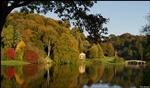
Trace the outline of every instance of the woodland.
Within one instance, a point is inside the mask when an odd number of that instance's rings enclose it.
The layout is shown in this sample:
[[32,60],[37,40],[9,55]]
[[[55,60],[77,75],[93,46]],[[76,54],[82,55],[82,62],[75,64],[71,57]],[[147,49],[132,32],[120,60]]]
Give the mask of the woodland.
[[144,35],[133,35],[129,33],[125,33],[120,35],[111,34],[108,36],[101,36],[100,40],[94,41],[96,40],[91,39],[91,35],[85,36],[84,34],[78,27],[70,28],[70,21],[68,20],[55,20],[51,18],[47,18],[41,15],[32,13],[27,13],[15,11],[14,13],[10,13],[7,18],[7,20],[3,28],[1,35],[1,56],[1,60],[11,60],[9,59],[18,60],[23,60],[32,63],[39,63],[43,61],[44,58],[48,56],[51,60],[57,63],[65,64],[66,63],[76,63],[79,59],[79,54],[83,52],[84,53],[86,54],[86,59],[90,59],[92,60],[97,59],[101,60],[101,58],[108,57],[115,57],[114,62],[121,62],[125,60],[135,59],[138,60],[144,60],[148,61],[150,60],[149,55],[150,55],[148,46],[149,45],[148,41],[148,37]]

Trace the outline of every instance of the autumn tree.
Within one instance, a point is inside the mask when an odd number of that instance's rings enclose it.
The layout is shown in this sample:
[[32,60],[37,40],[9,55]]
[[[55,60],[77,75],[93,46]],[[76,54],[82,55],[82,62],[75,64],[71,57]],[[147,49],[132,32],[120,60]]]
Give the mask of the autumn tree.
[[22,41],[20,41],[17,45],[15,50],[17,54],[17,58],[15,59],[22,60],[24,51],[25,51],[26,44]]
[[38,63],[38,61],[39,57],[37,53],[32,50],[28,50],[26,51],[25,51],[23,56],[23,60],[28,62],[31,63]]
[[67,34],[63,33],[59,39],[57,41],[54,47],[54,59],[53,57],[54,61],[55,61],[62,64],[65,63],[75,63],[78,58],[79,54],[78,48],[76,46],[73,40],[75,40],[72,38],[74,38],[71,34]]
[[4,24],[5,24],[7,16],[12,10],[16,8],[21,7],[21,11],[24,12],[28,13],[30,12],[45,13],[45,15],[48,11],[53,12],[57,14],[58,14],[59,17],[74,19],[79,20],[77,19],[82,17],[78,16],[83,14],[79,12],[87,13],[85,12],[90,10],[88,9],[90,8],[97,2],[91,1],[85,1],[87,2],[83,1],[48,1],[50,0],[44,1],[40,0],[38,1],[2,1],[2,10],[1,19],[2,17],[1,22],[1,32]]
[[75,27],[73,29],[72,27],[71,33],[75,38],[78,42],[78,49],[80,52],[81,54],[82,52],[87,53],[89,46],[90,48],[90,43],[87,41],[86,36],[78,29],[80,28]]

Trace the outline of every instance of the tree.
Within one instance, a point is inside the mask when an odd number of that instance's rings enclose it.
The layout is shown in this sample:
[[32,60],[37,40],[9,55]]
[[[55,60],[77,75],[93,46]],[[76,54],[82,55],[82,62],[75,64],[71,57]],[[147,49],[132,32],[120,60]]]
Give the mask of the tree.
[[150,12],[146,18],[149,23],[144,26],[142,26],[142,28],[141,32],[147,34],[145,35],[149,35],[150,37]]
[[143,47],[141,43],[140,43],[138,47],[138,51],[140,55],[142,61],[143,59]]
[[101,42],[101,37],[103,37],[102,34],[107,34],[108,29],[105,27],[103,29],[103,24],[108,22],[109,19],[103,18],[104,17],[100,14],[96,14],[96,15],[91,14],[85,17],[83,17],[83,21],[79,22],[81,21],[77,22],[81,25],[83,24],[85,26],[81,28],[85,28],[86,30],[90,35],[88,36],[88,40],[92,42],[92,43],[96,43],[96,44]]
[[23,56],[23,60],[28,62],[31,63],[38,63],[38,61],[39,57],[37,53],[32,50],[28,50],[26,51],[25,51]]
[[91,59],[98,58],[98,49],[96,45],[94,43],[89,50],[88,55],[89,58]]
[[79,12],[87,13],[85,12],[90,10],[88,9],[91,8],[94,4],[95,3],[97,2],[95,1],[96,2],[92,1],[51,1],[49,0],[45,1],[41,0],[35,1],[15,1],[9,0],[7,1],[2,1],[2,5],[1,10],[2,8],[1,17],[1,28],[0,32],[1,32],[4,25],[6,21],[7,16],[12,10],[16,8],[21,7],[21,11],[24,12],[28,13],[30,12],[45,13],[45,15],[48,11],[53,12],[57,14],[58,14],[59,17],[63,17],[65,20],[65,18],[74,19],[78,20],[78,18],[82,18],[78,15],[83,15]]
[[1,40],[2,44],[4,44],[5,48],[13,47],[14,41],[14,27],[12,25],[8,25],[6,29],[5,27],[4,30],[2,32],[1,36],[2,42]]
[[150,44],[149,46],[150,42],[150,12],[146,18],[149,23],[142,27],[142,28],[141,32],[146,34],[147,38],[147,43],[146,48],[147,46],[146,51],[147,51],[146,55],[147,59],[149,59],[150,61]]
[[63,33],[59,38],[56,43],[53,49],[54,49],[54,59],[53,57],[54,61],[55,61],[59,63],[73,63],[77,61],[75,60],[77,60],[79,56],[79,52],[77,47],[76,46],[74,42],[75,39],[74,38],[71,34],[67,34]]

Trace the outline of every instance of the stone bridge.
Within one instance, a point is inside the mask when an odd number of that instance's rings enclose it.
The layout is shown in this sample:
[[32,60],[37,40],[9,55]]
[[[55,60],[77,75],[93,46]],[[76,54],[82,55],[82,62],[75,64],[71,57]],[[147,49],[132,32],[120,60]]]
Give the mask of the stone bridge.
[[140,60],[126,60],[125,62],[128,64],[140,64],[138,65],[146,64],[146,61]]

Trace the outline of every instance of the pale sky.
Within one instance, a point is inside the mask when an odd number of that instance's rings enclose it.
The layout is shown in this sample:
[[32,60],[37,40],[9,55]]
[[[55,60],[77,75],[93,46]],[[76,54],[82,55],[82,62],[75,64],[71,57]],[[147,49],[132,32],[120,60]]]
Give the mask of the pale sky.
[[[141,27],[148,23],[145,17],[150,13],[150,1],[98,1],[96,5],[95,3],[94,5],[91,9],[90,7],[90,12],[87,13],[93,14],[97,14],[97,13],[101,14],[104,18],[108,18],[111,20],[103,27],[107,27],[108,29],[108,35],[111,34],[120,35],[124,33],[130,33],[134,35],[139,35]],[[44,16],[49,17],[57,20],[61,20],[60,19],[56,14],[52,13],[48,13]],[[86,34],[88,33],[84,32],[85,35],[88,35]]]

